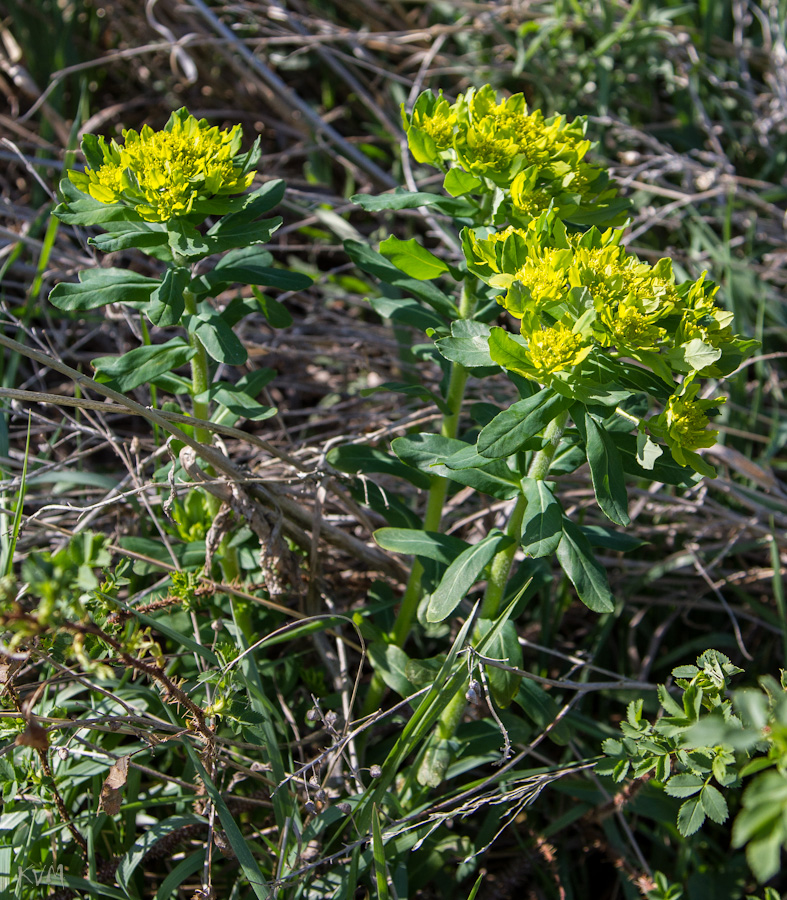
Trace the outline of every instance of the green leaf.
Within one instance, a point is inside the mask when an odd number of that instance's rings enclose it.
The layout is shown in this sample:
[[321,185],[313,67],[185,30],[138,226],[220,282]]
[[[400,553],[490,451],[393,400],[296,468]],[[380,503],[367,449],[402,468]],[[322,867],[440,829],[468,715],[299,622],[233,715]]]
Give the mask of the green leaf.
[[184,311],[185,305],[183,293],[191,278],[191,273],[187,267],[168,267],[161,284],[151,295],[150,304],[146,311],[147,316],[154,325],[165,327],[176,325],[179,321]]
[[373,804],[372,811],[372,852],[374,867],[376,887],[376,900],[389,900],[390,895],[388,885],[388,877],[385,851],[380,824],[377,806]]
[[489,346],[490,355],[495,363],[508,370],[527,377],[532,376],[535,371],[529,357],[527,349],[519,336],[514,336],[501,327],[494,327],[490,329]]
[[428,490],[431,484],[431,480],[428,476],[414,468],[401,462],[393,456],[379,449],[358,445],[347,445],[331,449],[327,455],[327,462],[340,471],[352,474],[361,474],[381,473],[403,478],[420,488]]
[[221,824],[229,843],[236,855],[241,868],[258,900],[269,900],[271,894],[254,856],[236,823],[219,790],[208,775],[199,758],[198,754],[186,739],[181,739],[198,776],[204,785],[206,793],[216,808]]
[[275,329],[290,327],[293,323],[292,316],[285,306],[277,300],[269,297],[260,292],[256,288],[252,288],[253,295],[257,299],[259,308],[271,327]]
[[197,335],[212,359],[231,365],[242,365],[246,360],[248,355],[245,348],[235,333],[217,313],[206,318],[189,316],[189,327]]
[[525,477],[522,481],[522,491],[527,502],[521,529],[521,544],[527,554],[535,558],[554,554],[562,538],[563,528],[563,514],[560,505],[545,482]]
[[158,279],[151,278],[119,268],[94,269],[79,273],[80,284],[60,282],[51,292],[49,296],[50,302],[59,309],[68,311],[94,309],[110,303],[137,302],[147,302],[160,283]]
[[273,219],[237,224],[227,224],[219,230],[211,229],[215,233],[203,236],[180,217],[167,222],[167,232],[169,245],[175,257],[188,262],[195,262],[208,256],[236,248],[245,248],[253,244],[267,243],[275,230],[282,224],[280,216]]
[[571,731],[566,720],[562,719],[553,727],[554,723],[558,716],[560,709],[554,698],[537,683],[526,678],[522,678],[517,695],[513,698],[516,703],[540,731],[548,731],[548,736],[556,745],[565,746],[572,737]]
[[97,373],[96,380],[102,383],[112,383],[119,391],[127,392],[141,385],[152,381],[159,376],[183,365],[195,355],[196,350],[187,344],[182,338],[176,337],[165,343],[136,348],[119,357],[107,356],[92,360],[92,364]]
[[615,444],[592,414],[586,412],[584,422],[586,434],[587,455],[594,491],[600,507],[607,517],[616,524],[625,527],[631,524],[627,509],[628,501],[621,459]]
[[204,852],[196,851],[187,856],[178,863],[161,883],[156,894],[155,900],[170,900],[174,892],[187,880],[204,866]]
[[241,204],[230,213],[223,216],[211,229],[208,233],[213,234],[221,233],[222,228],[234,228],[250,222],[266,213],[281,202],[285,194],[286,184],[282,179],[274,179],[256,190],[243,196]]
[[775,825],[772,830],[753,840],[746,846],[746,857],[750,867],[757,879],[761,883],[770,879],[780,871],[781,851],[786,838],[784,828]]
[[557,559],[574,586],[581,601],[592,610],[601,613],[608,613],[614,611],[615,603],[609,587],[606,573],[595,557],[587,539],[577,526],[569,520],[564,518],[563,525],[563,535],[557,549]]
[[[418,434],[396,439],[392,442],[392,449],[402,461],[432,476],[444,477],[457,483],[470,486],[481,492],[500,499],[511,499],[520,493],[519,483],[502,461],[485,460],[474,452],[475,448],[459,440],[431,434]],[[482,468],[466,468],[459,461],[459,457],[467,452],[486,465]]]
[[292,291],[298,291],[303,290],[311,286],[313,282],[311,278],[304,274],[283,269],[263,266],[243,265],[227,265],[216,267],[198,279],[201,291],[213,294],[217,293],[236,283],[274,287],[281,290]]
[[705,343],[699,338],[695,338],[675,350],[682,351],[683,357],[687,366],[693,371],[700,371],[714,364],[722,356],[722,350]]
[[704,811],[711,820],[719,824],[725,823],[729,815],[728,807],[725,798],[717,788],[707,783],[701,794],[701,800]]
[[[266,368],[250,374],[257,377],[247,390],[246,378],[236,384],[231,384],[224,382],[218,382],[211,385],[208,390],[201,393],[194,398],[200,402],[214,402],[219,404],[237,417],[241,417],[256,421],[262,421],[276,414],[277,408],[261,404],[255,399],[255,395],[261,390],[263,386],[275,376],[275,371]],[[214,415],[213,420],[220,418]]]
[[88,243],[103,252],[115,252],[134,248],[143,250],[156,247],[164,246],[168,243],[166,230],[160,230],[144,222],[123,222],[121,223],[114,223],[106,233],[96,235],[88,239]]
[[[515,624],[508,619],[496,632],[485,647],[484,655],[510,666],[521,669],[523,661],[522,652]],[[521,676],[493,666],[486,666],[486,674],[491,692],[497,704],[502,708],[507,707],[518,693]],[[491,619],[479,618],[477,625],[479,635],[486,635],[491,629],[494,623]]]
[[705,820],[706,815],[699,797],[687,800],[683,803],[679,810],[677,823],[679,832],[685,837],[692,835],[701,827]]
[[645,546],[649,543],[633,534],[619,532],[597,525],[584,525],[579,528],[587,538],[592,547],[600,547],[619,552],[627,552]]
[[439,211],[453,216],[472,215],[474,207],[465,202],[457,201],[442,195],[423,192],[411,192],[398,188],[392,193],[377,195],[355,194],[350,199],[364,210],[374,212],[386,210],[396,210],[420,208],[426,206],[436,207]]
[[444,189],[455,198],[477,190],[483,184],[482,179],[457,167],[452,167],[444,178]]
[[381,676],[386,686],[403,698],[410,696],[417,690],[406,674],[406,669],[409,659],[406,653],[400,648],[394,644],[372,643],[368,649],[369,658],[375,671]]
[[446,467],[437,465],[457,452],[466,449],[469,445],[459,439],[424,433],[411,435],[393,440],[391,446],[395,454],[405,463],[424,472],[432,474],[443,474],[437,470]]
[[441,315],[451,320],[459,317],[458,309],[451,299],[434,285],[428,282],[422,282],[405,274],[381,255],[364,243],[349,240],[344,242],[345,250],[356,265],[364,271],[376,276],[385,283],[406,291],[426,303]]
[[671,777],[664,787],[665,793],[676,798],[687,798],[693,796],[701,791],[705,785],[704,778],[692,773],[681,773]]
[[469,547],[455,558],[444,574],[438,586],[430,598],[425,618],[430,622],[440,622],[449,617],[479,578],[488,564],[499,550],[511,543],[511,539],[495,528],[477,544]]
[[450,409],[442,399],[423,385],[398,382],[387,382],[371,388],[366,388],[361,391],[361,395],[365,397],[380,392],[389,391],[419,398],[427,403],[434,403],[437,408],[445,415],[450,414]]
[[436,346],[443,357],[449,360],[460,364],[467,368],[492,367],[497,368],[491,357],[489,350],[489,340],[490,328],[487,324],[467,319],[460,319],[451,323],[451,336],[436,340]]
[[79,191],[69,178],[63,178],[60,183],[59,187],[61,195],[65,198],[65,202],[59,204],[53,211],[53,215],[65,224],[86,226],[105,225],[112,222],[129,221],[141,222],[141,218],[135,211],[121,204],[105,204]]
[[131,847],[121,858],[118,864],[116,872],[117,882],[128,898],[136,898],[138,893],[130,881],[135,871],[145,856],[159,840],[177,830],[195,825],[204,825],[208,822],[204,817],[190,814],[179,816],[173,816],[151,825],[147,826]]
[[389,319],[394,322],[404,324],[425,332],[429,329],[442,329],[445,325],[444,319],[431,309],[424,306],[410,296],[405,298],[382,296],[371,296],[367,298],[374,311],[383,318]]
[[691,679],[699,673],[699,669],[693,665],[684,665],[673,668],[671,673],[675,678],[684,679]]
[[545,388],[530,397],[519,401],[499,414],[480,432],[477,444],[479,453],[483,456],[491,459],[506,458],[523,448],[526,443],[542,432],[546,425],[572,405],[572,400]]
[[684,713],[683,709],[671,695],[664,685],[658,685],[658,694],[659,700],[666,713],[671,716],[676,716],[682,718]]
[[467,542],[454,536],[435,532],[410,529],[385,527],[375,531],[373,537],[379,546],[388,551],[427,558],[448,565],[470,546]]
[[403,241],[392,235],[380,244],[380,253],[396,267],[410,276],[419,280],[430,280],[449,270],[448,265],[425,248],[415,238]]

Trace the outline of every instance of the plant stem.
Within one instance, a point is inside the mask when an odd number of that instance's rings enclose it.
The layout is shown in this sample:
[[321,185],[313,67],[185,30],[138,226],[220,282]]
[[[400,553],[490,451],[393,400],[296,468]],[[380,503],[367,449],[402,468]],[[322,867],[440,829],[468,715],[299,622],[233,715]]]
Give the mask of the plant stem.
[[[400,648],[404,645],[410,632],[422,592],[421,580],[425,569],[417,558],[413,564],[391,635],[391,642]],[[449,412],[443,416],[439,435],[444,437],[456,438],[468,374],[468,370],[459,363],[451,363],[446,400]],[[423,525],[425,531],[435,531],[439,529],[448,488],[448,479],[441,476],[431,476]],[[458,316],[462,319],[471,318],[476,308],[476,279],[468,275],[463,284]],[[363,714],[368,714],[377,709],[385,689],[385,684],[379,673],[374,672],[363,707]]]
[[[527,504],[524,494],[520,494],[511,512],[505,533],[514,539],[510,546],[496,554],[491,564],[490,575],[480,613],[480,617],[493,620],[498,614],[508,580],[512,563],[519,540],[522,522]],[[568,417],[567,410],[548,424],[543,433],[543,437],[547,442],[546,446],[535,454],[528,470],[528,477],[538,481],[545,480],[565,428]],[[438,722],[438,734],[441,739],[446,740],[453,736],[462,718],[466,704],[466,698],[462,692],[457,692],[445,708]]]
[[[207,421],[210,416],[209,401],[197,401],[197,396],[207,391],[210,383],[208,356],[204,346],[198,335],[192,329],[187,329],[190,345],[197,351],[191,361],[192,387],[191,386],[192,412],[194,417]],[[230,535],[225,535],[220,544],[220,563],[225,581],[230,582],[239,579],[240,571],[236,549],[228,546]],[[186,288],[183,293],[185,313],[189,315],[196,315],[197,311],[196,297]],[[220,500],[206,491],[205,498],[209,513],[214,520],[222,507]],[[194,436],[202,444],[211,445],[212,437],[208,428],[194,427]],[[209,466],[206,470],[211,475],[213,471]]]
[[[520,534],[522,522],[527,503],[524,495],[520,494],[511,513],[505,533],[515,540],[512,544],[499,552],[493,559],[490,569],[490,575],[480,613],[481,618],[493,619],[497,616],[504,593]],[[528,478],[541,482],[546,478],[567,422],[568,412],[566,411],[549,423],[543,433],[544,439],[548,442],[546,446],[535,454],[528,471]]]
[[[207,421],[209,417],[209,402],[197,401],[196,396],[208,390],[209,384],[209,370],[207,352],[198,335],[190,329],[187,328],[189,343],[197,351],[191,361],[192,387],[191,391],[193,416]],[[186,288],[183,293],[186,315],[196,315],[197,311],[196,297]],[[205,428],[195,428],[195,437],[202,443],[211,444],[211,433]]]
[[[397,646],[402,647],[406,641],[421,597],[421,581],[424,570],[420,562],[416,559],[413,565],[392,633],[392,642]],[[468,374],[468,370],[459,363],[452,362],[446,399],[446,404],[450,412],[443,417],[440,432],[441,437],[456,438]],[[424,531],[435,531],[439,530],[448,487],[448,479],[442,476],[432,476],[427,500],[427,504],[423,525]],[[476,305],[475,284],[474,279],[467,279],[463,286],[459,309],[460,318],[471,318]]]

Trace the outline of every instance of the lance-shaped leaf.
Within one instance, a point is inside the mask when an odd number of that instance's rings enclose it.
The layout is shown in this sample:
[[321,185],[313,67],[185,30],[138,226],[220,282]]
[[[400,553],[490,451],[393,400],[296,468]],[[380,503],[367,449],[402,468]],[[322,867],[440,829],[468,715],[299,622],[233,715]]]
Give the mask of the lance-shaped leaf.
[[621,457],[614,442],[594,416],[586,412],[584,420],[587,454],[594,491],[600,507],[607,517],[616,524],[624,527],[631,524],[627,509],[628,503],[627,492],[623,475],[623,465]]
[[118,883],[127,897],[132,898],[137,896],[136,888],[131,884],[131,878],[144,857],[158,841],[170,834],[181,829],[206,824],[206,818],[190,814],[175,816],[148,825],[130,848],[120,859],[116,871],[116,878]]
[[441,476],[457,483],[469,486],[481,492],[503,500],[510,499],[518,495],[520,490],[518,480],[502,461],[485,459],[477,454],[474,447],[462,441],[438,435],[418,434],[396,439],[392,442],[392,449],[402,461],[432,476]]
[[166,230],[144,222],[120,222],[109,225],[106,233],[96,235],[88,239],[88,243],[103,252],[115,252],[132,248],[144,250],[167,245],[167,235]]
[[434,560],[443,564],[448,565],[470,546],[466,541],[451,535],[417,529],[395,528],[385,527],[375,531],[373,537],[380,547],[388,551],[411,555]]
[[364,210],[374,212],[386,210],[397,210],[419,208],[427,206],[433,207],[446,214],[454,216],[472,215],[474,207],[466,202],[456,200],[442,195],[423,192],[411,192],[398,188],[392,193],[376,195],[355,194],[350,199]]
[[491,561],[497,552],[510,544],[512,539],[498,530],[494,530],[477,544],[470,547],[455,558],[444,574],[438,586],[429,601],[425,618],[430,622],[441,622],[450,616],[475,583],[479,580],[485,568]]
[[452,167],[446,175],[444,181],[444,187],[446,191],[454,197],[458,197],[476,190],[483,184],[482,179],[457,167]]
[[195,355],[196,350],[178,336],[166,343],[136,348],[119,357],[108,356],[95,359],[91,362],[97,372],[96,381],[104,383],[109,383],[118,390],[125,392],[152,381],[161,375],[182,366]]
[[157,289],[160,283],[158,279],[151,278],[119,268],[86,270],[79,275],[80,283],[76,284],[63,282],[55,286],[48,298],[57,308],[68,311],[94,309],[111,303],[134,302],[147,302],[153,291]]
[[522,481],[522,491],[527,501],[521,529],[521,543],[526,553],[536,558],[553,554],[557,549],[563,534],[563,514],[560,505],[545,481],[525,477]]
[[163,281],[155,291],[151,294],[150,303],[146,310],[146,314],[152,323],[160,327],[172,326],[178,323],[184,311],[185,305],[183,293],[191,278],[189,269],[185,267],[173,267],[166,270]]
[[437,312],[451,320],[458,318],[458,309],[451,299],[434,285],[428,282],[423,282],[408,276],[382,256],[364,243],[349,240],[344,242],[345,250],[356,265],[364,271],[376,276],[385,283],[406,291],[429,305]]
[[194,262],[214,254],[237,248],[244,248],[253,244],[267,243],[275,230],[282,224],[280,216],[267,220],[244,222],[228,225],[218,233],[203,235],[181,218],[170,220],[167,224],[168,242],[174,256],[188,262]]
[[480,433],[477,444],[479,453],[483,456],[492,459],[509,457],[524,447],[532,438],[541,433],[550,422],[572,405],[572,400],[545,388],[528,398],[518,401],[495,417]]
[[204,318],[194,316],[188,317],[188,328],[192,329],[200,339],[211,359],[231,365],[241,365],[247,360],[247,351],[235,333],[217,313]]
[[418,280],[431,280],[449,270],[449,266],[420,244],[414,238],[404,241],[392,235],[380,244],[380,253],[396,267],[410,276]]
[[557,556],[561,566],[574,586],[581,601],[593,611],[601,613],[613,612],[615,604],[604,569],[596,559],[588,540],[578,527],[565,517],[563,523],[563,534],[557,549]]
[[267,183],[255,191],[240,198],[241,202],[229,213],[225,215],[208,231],[209,235],[221,234],[223,230],[234,228],[249,223],[258,218],[279,204],[284,197],[286,185],[282,179],[276,179]]
[[67,224],[88,226],[123,221],[141,221],[140,217],[134,210],[120,204],[105,204],[78,190],[68,177],[60,181],[59,189],[65,201],[56,207],[53,213],[59,220]]

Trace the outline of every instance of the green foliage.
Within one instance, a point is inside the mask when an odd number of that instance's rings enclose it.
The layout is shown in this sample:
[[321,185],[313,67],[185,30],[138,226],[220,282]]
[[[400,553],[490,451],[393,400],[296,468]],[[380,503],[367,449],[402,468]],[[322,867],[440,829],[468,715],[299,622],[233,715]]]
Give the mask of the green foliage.
[[707,819],[722,825],[730,814],[725,794],[740,793],[741,784],[749,779],[741,798],[741,807],[732,828],[732,846],[745,848],[747,861],[760,883],[769,880],[779,870],[781,849],[787,847],[787,832],[783,815],[787,798],[787,677],[783,672],[781,685],[768,675],[760,680],[760,689],[740,689],[727,698],[729,679],[743,671],[717,650],[707,650],[691,665],[678,666],[672,673],[683,695],[679,703],[662,684],[658,693],[664,714],[653,723],[642,718],[642,700],[630,703],[625,722],[621,725],[622,739],[607,739],[601,747],[608,758],[596,765],[596,771],[622,782],[628,775],[635,778],[652,777],[669,796],[682,799],[676,823],[681,834],[687,837],[699,830]]

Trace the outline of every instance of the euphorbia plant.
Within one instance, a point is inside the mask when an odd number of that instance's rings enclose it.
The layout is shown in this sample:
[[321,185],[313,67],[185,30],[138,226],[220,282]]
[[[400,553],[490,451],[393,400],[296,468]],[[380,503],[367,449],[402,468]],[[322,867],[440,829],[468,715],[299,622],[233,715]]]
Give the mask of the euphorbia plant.
[[[714,471],[697,451],[714,445],[718,433],[708,423],[723,400],[714,396],[708,380],[731,373],[756,344],[733,335],[730,315],[715,303],[716,287],[704,277],[678,284],[668,258],[650,266],[622,248],[624,206],[604,169],[586,162],[585,123],[529,111],[521,94],[501,101],[489,86],[459,96],[454,104],[427,91],[404,118],[409,146],[416,160],[442,170],[446,195],[403,191],[355,199],[367,210],[429,207],[457,229],[463,258],[443,260],[415,240],[385,239],[378,253],[355,241],[345,245],[358,266],[381,279],[381,297],[369,298],[380,315],[427,331],[445,373],[438,402],[445,411],[440,433],[411,434],[393,441],[391,449],[401,464],[395,471],[429,491],[424,519],[419,523],[408,509],[365,488],[365,495],[392,524],[374,535],[382,547],[416,557],[392,632],[370,649],[376,672],[367,701],[368,710],[380,703],[383,681],[399,692],[413,687],[406,674],[415,672],[403,650],[419,607],[425,624],[449,621],[478,581],[486,581],[474,640],[494,631],[495,639],[485,652],[518,667],[522,659],[513,619],[523,606],[513,601],[544,558],[555,556],[581,601],[597,613],[613,613],[616,604],[593,546],[619,547],[624,542],[608,528],[588,528],[564,514],[557,477],[587,463],[599,507],[614,526],[628,526],[626,473],[641,481],[687,484]],[[451,482],[512,503],[507,524],[473,545],[439,532],[443,505]],[[471,409],[472,423],[463,419],[462,403],[467,375],[485,377],[502,372],[514,383],[521,399],[504,409]],[[443,714],[434,745],[425,749],[418,779],[438,783],[450,758],[449,743],[466,704],[461,691]],[[380,449],[368,454],[338,448],[329,458],[345,470],[387,471]],[[492,694],[501,706],[517,698],[521,689],[516,674],[495,668],[488,673]],[[515,577],[510,576],[517,547],[525,553]],[[513,318],[494,326],[504,309]]]
[[[274,266],[271,253],[262,248],[282,222],[281,217],[261,218],[282,200],[286,184],[276,179],[249,193],[259,155],[258,140],[247,152],[241,153],[242,127],[221,130],[181,109],[172,114],[163,129],[125,130],[121,142],[87,134],[81,146],[87,165],[85,171],[70,171],[60,185],[63,201],[54,213],[67,224],[101,227],[88,243],[105,253],[136,249],[163,264],[159,273],[150,276],[114,266],[81,271],[78,284],[59,283],[50,294],[50,301],[60,309],[81,312],[116,302],[139,312],[144,344],[121,356],[93,359],[97,379],[125,392],[143,385],[190,397],[192,415],[199,420],[233,424],[238,418],[265,419],[276,411],[255,399],[274,373],[267,368],[252,372],[233,382],[214,379],[215,364],[238,366],[246,362],[247,352],[233,327],[251,312],[261,312],[275,328],[292,321],[283,305],[259,292],[257,285],[297,291],[311,284],[309,277]],[[238,294],[222,309],[216,307],[215,299],[235,285],[252,285],[253,297]],[[147,321],[157,328],[183,328],[186,336],[176,335],[161,343],[151,342]],[[211,430],[204,424],[196,424],[193,435],[204,444],[211,441]],[[226,575],[237,575],[230,553],[224,555]],[[175,373],[188,362],[191,368],[190,380]],[[208,512],[215,514],[218,500],[207,497]],[[211,267],[207,260],[220,256]]]

